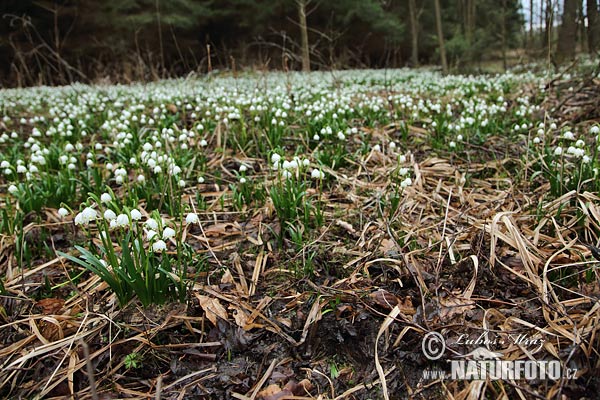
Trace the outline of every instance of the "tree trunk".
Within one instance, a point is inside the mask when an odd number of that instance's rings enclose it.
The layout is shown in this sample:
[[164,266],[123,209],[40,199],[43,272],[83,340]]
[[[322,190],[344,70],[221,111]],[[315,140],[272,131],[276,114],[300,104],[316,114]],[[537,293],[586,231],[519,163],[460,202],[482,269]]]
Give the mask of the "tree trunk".
[[503,68],[505,72],[507,68],[507,41],[506,34],[507,36],[506,29],[506,0],[502,0],[501,4],[502,8],[501,13],[502,11],[501,18],[501,44],[502,54]]
[[576,33],[577,29],[576,18],[579,0],[565,0],[561,26],[559,32],[556,61],[560,64],[575,57],[576,38]]
[[419,62],[418,57],[418,23],[416,5],[416,0],[409,0],[409,13],[411,33],[411,62],[412,66],[418,66]]
[[533,49],[533,17],[534,19],[533,6],[534,8],[533,0],[530,0],[529,5],[529,27],[528,44],[527,46],[530,50]]
[[549,65],[552,61],[552,38],[553,34],[554,14],[554,3],[550,0],[546,0],[545,15],[546,15],[545,22],[545,31],[543,44],[543,48],[545,48],[547,53],[547,61]]
[[587,15],[588,23],[587,29],[588,45],[588,50],[590,53],[594,53],[598,50],[600,42],[600,19],[598,7],[597,0],[586,0]]
[[305,73],[310,71],[310,57],[308,39],[308,33],[306,17],[306,0],[297,0],[298,9],[299,17],[299,24],[301,32],[301,49],[302,69]]
[[444,40],[441,15],[440,4],[439,0],[434,0],[435,12],[437,33],[439,46],[440,56],[442,66],[442,70],[444,75],[448,73],[448,67],[446,58],[446,54]]

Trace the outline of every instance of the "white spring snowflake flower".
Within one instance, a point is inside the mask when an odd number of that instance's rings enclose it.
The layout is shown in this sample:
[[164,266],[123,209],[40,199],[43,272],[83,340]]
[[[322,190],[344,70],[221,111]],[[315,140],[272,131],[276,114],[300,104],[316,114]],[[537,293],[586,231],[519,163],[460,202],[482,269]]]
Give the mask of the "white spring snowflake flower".
[[245,177],[240,177],[239,180],[240,184],[245,184],[247,181]]
[[195,213],[188,213],[186,217],[186,223],[188,224],[192,224],[199,223],[199,218],[197,214]]
[[106,220],[111,221],[116,219],[117,217],[116,213],[113,210],[107,209],[104,213],[103,215]]
[[539,144],[541,141],[542,140],[538,137],[536,137],[533,139],[533,143],[535,144]]
[[98,216],[96,210],[90,207],[86,207],[84,210],[77,214],[74,221],[76,225],[86,225],[91,221],[95,220]]
[[178,182],[178,186],[181,188],[183,188],[187,185],[186,184],[185,180],[180,180]]
[[139,221],[142,217],[142,215],[140,211],[136,209],[132,209],[130,212],[131,218],[133,221]]
[[166,227],[163,231],[162,237],[165,241],[166,240],[173,238],[176,234],[176,231],[173,229],[169,227]]
[[240,164],[238,171],[241,172],[246,172],[248,168],[247,167],[246,165],[242,164],[241,166]]
[[590,132],[592,135],[596,135],[600,133],[600,127],[597,125],[594,126],[590,128]]
[[380,152],[381,150],[381,148],[379,144],[375,144],[377,145],[373,146],[372,150],[376,152]]
[[151,241],[158,233],[156,231],[152,230],[148,230],[147,234],[146,232],[146,237],[148,241]]
[[112,201],[112,197],[108,192],[107,194],[106,192],[101,195],[100,199],[102,203],[110,203],[108,202]]
[[409,177],[408,177],[402,181],[400,185],[401,185],[402,188],[405,188],[412,185],[412,179]]
[[119,214],[116,219],[116,222],[117,226],[126,226],[130,224],[129,217],[125,214]]
[[205,181],[204,177],[200,176],[197,179],[198,183],[202,184],[202,183],[206,182]]
[[282,176],[287,179],[288,179],[292,177],[292,173],[290,171],[286,170],[285,170],[282,172]]
[[149,218],[145,223],[146,226],[150,229],[154,230],[158,230],[158,223],[155,219]]
[[163,240],[159,240],[154,243],[153,242],[152,248],[154,252],[159,253],[165,251],[167,247],[165,242]]
[[69,215],[69,211],[65,208],[62,207],[58,209],[58,215],[62,218],[67,217],[65,216]]
[[281,156],[279,154],[275,153],[274,152],[271,156],[271,162],[274,163],[279,163],[281,159]]
[[563,138],[569,140],[574,140],[575,137],[574,136],[573,132],[569,131],[565,131],[563,135]]
[[554,155],[558,155],[556,156],[562,155],[563,151],[562,147],[558,146],[554,151]]
[[318,169],[313,169],[313,171],[311,173],[311,178],[320,180],[324,178],[325,176],[324,172]]

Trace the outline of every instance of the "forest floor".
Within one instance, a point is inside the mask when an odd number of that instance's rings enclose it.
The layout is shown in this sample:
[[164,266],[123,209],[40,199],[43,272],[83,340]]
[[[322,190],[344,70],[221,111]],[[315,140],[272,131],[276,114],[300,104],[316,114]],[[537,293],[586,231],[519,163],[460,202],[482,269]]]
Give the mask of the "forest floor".
[[[432,71],[354,71],[331,73],[218,76],[200,80],[168,81],[145,85],[17,89],[0,91],[2,184],[0,236],[0,393],[2,398],[147,399],[231,398],[236,399],[362,399],[595,398],[600,389],[600,273],[600,201],[598,190],[600,97],[597,61],[575,63],[558,73],[517,71],[496,76],[443,77]],[[484,360],[554,362],[559,368],[549,376],[478,377],[453,376],[456,364]],[[140,283],[125,266],[129,249],[145,283]],[[85,206],[99,212],[89,222],[82,222]],[[124,224],[105,213],[108,209],[125,216]],[[162,290],[153,287],[153,280],[166,282]]]

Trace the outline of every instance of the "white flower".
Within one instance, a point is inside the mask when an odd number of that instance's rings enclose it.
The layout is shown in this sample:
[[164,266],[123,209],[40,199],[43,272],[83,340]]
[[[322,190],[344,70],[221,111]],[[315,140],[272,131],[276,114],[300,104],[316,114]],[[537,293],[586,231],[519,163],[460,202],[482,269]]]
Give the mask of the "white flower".
[[58,215],[62,218],[66,217],[69,213],[70,212],[66,209],[62,207],[58,209]]
[[186,184],[185,180],[179,180],[178,183],[179,187],[183,188],[187,185]]
[[311,173],[311,178],[315,179],[319,179],[319,180],[324,178],[325,176],[325,175],[322,171],[318,169],[314,169]]
[[117,226],[125,226],[129,225],[129,217],[125,214],[119,214],[116,219],[116,222]]
[[200,146],[203,147],[207,146],[208,143],[207,142],[205,139],[202,139],[200,142]]
[[4,168],[2,169],[8,168],[10,167],[10,163],[8,161],[4,160],[0,163],[0,168]]
[[112,201],[112,196],[108,193],[103,193],[100,199],[102,203],[110,203],[108,202]]
[[406,161],[406,156],[404,155],[400,155],[399,158],[399,163],[405,163]]
[[239,171],[239,172],[243,172],[247,171],[247,166],[242,164],[241,166],[240,164]]
[[560,146],[558,147],[554,150],[554,155],[558,155],[557,156],[562,154],[563,152],[562,146],[561,148]]
[[308,167],[310,165],[310,161],[309,160],[305,158],[305,159],[302,160],[302,164],[304,167]]
[[8,188],[8,192],[13,195],[18,192],[18,187],[13,184],[11,184]]
[[458,141],[462,141],[463,139],[463,135],[459,134],[457,137],[457,139]]
[[162,168],[158,165],[154,167],[153,172],[156,174],[158,174],[162,172]]
[[247,181],[245,177],[240,177],[239,182],[242,184],[246,183],[246,181]]
[[186,217],[186,223],[189,224],[199,223],[199,218],[197,214],[195,213],[188,213]]
[[539,137],[535,137],[533,140],[534,145],[535,144],[539,144],[541,140]]
[[411,186],[412,184],[412,179],[409,177],[408,177],[400,183],[402,188],[406,188],[407,186]]
[[409,171],[408,168],[402,167],[401,169],[400,167],[399,174],[402,176],[407,175]]
[[287,179],[291,178],[292,176],[292,175],[288,170],[284,170],[282,173],[282,176]]
[[396,147],[396,143],[392,141],[392,142],[389,143],[389,149],[394,150]]
[[341,131],[337,133],[337,136],[339,140],[345,140],[346,136],[345,138],[344,132],[343,134]]
[[27,168],[23,165],[19,165],[17,168],[17,172],[19,173],[23,173],[27,172]]
[[379,144],[378,144],[374,146],[373,146],[372,150],[376,152],[380,152],[381,150],[381,148]]
[[97,217],[97,211],[90,207],[87,207],[82,211],[75,217],[75,221],[74,221],[76,225],[86,225],[91,221],[96,219]]
[[563,138],[569,140],[574,140],[574,136],[573,132],[569,131],[567,131],[563,134]]
[[449,147],[453,148],[456,147],[456,143],[454,141],[450,141],[449,146]]
[[169,227],[166,227],[163,231],[162,238],[165,240],[167,240],[174,237],[176,233],[175,230]]
[[204,177],[200,176],[197,178],[198,183],[202,184],[203,182],[204,184],[205,179],[204,181]]
[[149,229],[156,230],[158,229],[158,224],[156,220],[149,218],[145,223],[145,224]]
[[275,153],[273,153],[271,157],[271,162],[274,163],[279,163],[281,159],[281,156],[279,154]]
[[137,180],[139,183],[143,183],[145,180],[145,176],[142,174],[141,174],[137,176]]
[[115,212],[109,209],[107,209],[103,214],[105,219],[111,221],[116,219],[117,217]]
[[130,213],[131,217],[132,220],[137,221],[141,219],[142,217],[142,215],[140,211],[136,209],[132,209]]
[[162,252],[166,250],[166,243],[162,240],[157,240],[152,246],[154,252]]
[[582,140],[581,139],[577,140],[577,141],[575,145],[580,148],[584,146],[585,144],[586,143]]
[[146,235],[147,235],[147,240],[150,241],[158,234],[157,232],[153,230],[149,230]]
[[596,134],[600,133],[600,127],[596,125],[591,128],[590,129],[590,133],[592,134]]
[[588,164],[591,160],[591,158],[587,155],[583,155],[582,160],[583,163]]

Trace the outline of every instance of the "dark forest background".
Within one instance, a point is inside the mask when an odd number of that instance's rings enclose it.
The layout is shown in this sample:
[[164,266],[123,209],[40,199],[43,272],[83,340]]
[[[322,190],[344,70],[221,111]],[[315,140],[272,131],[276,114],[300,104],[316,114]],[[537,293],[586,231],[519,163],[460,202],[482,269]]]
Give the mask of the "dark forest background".
[[0,82],[4,87],[81,82],[150,80],[225,69],[235,71],[246,69],[321,70],[348,68],[415,66],[421,64],[440,64],[444,70],[476,71],[494,60],[504,66],[531,57],[545,57],[551,62],[561,62],[574,56],[575,50],[595,52],[598,40],[598,5],[596,0],[530,0],[527,8],[518,0],[272,0],[2,0],[0,5]]

